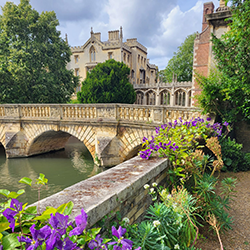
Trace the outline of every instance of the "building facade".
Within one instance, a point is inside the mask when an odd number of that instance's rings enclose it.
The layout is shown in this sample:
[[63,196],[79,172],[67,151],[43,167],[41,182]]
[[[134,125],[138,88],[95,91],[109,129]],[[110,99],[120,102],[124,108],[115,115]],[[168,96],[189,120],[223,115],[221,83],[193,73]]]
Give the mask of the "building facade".
[[[130,69],[130,76],[129,76],[131,84],[135,85],[144,84],[152,84],[156,82],[157,69],[156,65],[149,63],[149,59],[147,57],[147,48],[138,42],[136,38],[128,39],[124,42],[123,39],[122,26],[120,30],[110,31],[108,33],[108,41],[101,41],[101,33],[94,33],[91,27],[90,37],[83,46],[71,47],[72,54],[70,63],[67,66],[68,69],[74,69],[75,75],[80,77],[80,81],[83,81],[87,77],[87,72],[92,70],[98,63],[102,63],[109,59],[114,59],[118,61],[126,64]],[[80,91],[81,87],[81,84],[76,88],[76,92]]]
[[[200,94],[201,90],[199,85],[195,78],[195,73],[202,74],[200,75],[208,76],[210,72],[215,66],[215,62],[212,50],[213,43],[211,42],[212,34],[219,38],[229,29],[228,24],[230,22],[227,18],[231,17],[231,13],[230,8],[225,5],[225,0],[220,0],[220,6],[214,12],[214,6],[213,2],[204,3],[203,9],[202,32],[197,34],[197,36],[194,42],[194,49],[193,72],[193,78],[192,80],[193,84],[193,88],[192,97]],[[195,98],[192,98],[192,105],[196,104]]]
[[172,83],[165,83],[160,81],[160,78],[157,83],[151,84],[147,84],[133,85],[137,95],[136,98],[136,104],[145,105],[164,105],[173,107],[175,106],[190,107],[191,105],[192,82],[177,82],[174,77]]

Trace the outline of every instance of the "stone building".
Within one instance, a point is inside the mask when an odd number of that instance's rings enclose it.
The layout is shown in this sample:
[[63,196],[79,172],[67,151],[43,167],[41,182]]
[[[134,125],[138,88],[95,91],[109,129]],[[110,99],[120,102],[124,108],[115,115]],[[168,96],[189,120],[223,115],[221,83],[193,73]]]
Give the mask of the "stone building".
[[159,78],[157,83],[150,84],[146,84],[134,85],[134,88],[137,94],[136,104],[145,105],[165,105],[173,107],[173,106],[177,106],[190,107],[191,105],[191,98],[192,82],[177,82],[175,77],[173,77],[173,81],[171,83],[167,83],[161,82]]
[[[205,76],[208,76],[210,71],[214,67],[215,63],[214,57],[212,51],[212,41],[211,43],[212,34],[219,38],[228,30],[228,22],[227,18],[231,17],[231,13],[230,8],[225,5],[225,0],[220,0],[220,6],[214,12],[214,6],[213,2],[204,3],[203,12],[202,28],[202,32],[197,34],[197,36],[194,42],[194,50],[193,73],[193,90],[192,97],[201,93],[201,90],[195,78],[195,72],[196,72]],[[192,101],[192,105],[195,105],[195,100],[193,97]]]
[[[138,42],[136,38],[128,39],[124,42],[123,39],[122,26],[120,30],[110,31],[108,33],[108,41],[101,41],[101,33],[94,33],[91,27],[90,37],[85,43],[84,45],[76,47],[71,47],[72,54],[70,63],[67,66],[68,69],[73,69],[76,76],[80,76],[80,81],[82,81],[86,78],[87,72],[92,70],[98,63],[102,63],[109,59],[114,59],[118,61],[126,64],[130,69],[130,80],[131,84],[135,85],[144,84],[154,84],[156,80],[157,66],[149,63],[149,59],[147,57],[147,48]],[[76,92],[80,91],[81,87],[81,84],[76,88]]]

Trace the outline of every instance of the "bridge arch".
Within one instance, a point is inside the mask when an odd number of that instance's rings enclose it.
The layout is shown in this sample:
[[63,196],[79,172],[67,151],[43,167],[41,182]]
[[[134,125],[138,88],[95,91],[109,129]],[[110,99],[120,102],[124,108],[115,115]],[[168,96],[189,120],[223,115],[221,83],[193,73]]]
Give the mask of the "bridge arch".
[[29,156],[48,152],[64,148],[64,147],[70,136],[74,136],[79,140],[84,143],[94,159],[95,155],[95,142],[94,140],[95,136],[95,132],[92,126],[75,126],[77,125],[56,126],[52,124],[50,125],[45,125],[33,124],[33,126],[28,126],[26,133],[28,137],[28,142],[26,147],[27,149],[26,155]]

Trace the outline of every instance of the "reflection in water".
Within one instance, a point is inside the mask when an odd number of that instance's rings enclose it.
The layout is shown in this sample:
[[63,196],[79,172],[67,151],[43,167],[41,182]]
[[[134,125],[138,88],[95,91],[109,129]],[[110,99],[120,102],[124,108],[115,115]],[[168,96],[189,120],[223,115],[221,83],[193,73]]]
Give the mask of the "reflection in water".
[[102,171],[102,169],[94,164],[91,156],[89,152],[82,142],[79,141],[75,138],[71,137],[67,143],[64,150],[32,157],[28,158],[6,159],[3,147],[0,147],[0,189],[6,189],[15,192],[20,189],[25,189],[25,194],[21,195],[18,199],[23,202],[33,203],[33,202],[37,201],[37,190],[24,184],[18,183],[19,180],[24,177],[28,177],[32,179],[34,184],[40,173],[43,173],[48,180],[48,185],[47,189],[43,188],[41,192],[41,198],[44,198],[60,191],[65,188],[90,177]]

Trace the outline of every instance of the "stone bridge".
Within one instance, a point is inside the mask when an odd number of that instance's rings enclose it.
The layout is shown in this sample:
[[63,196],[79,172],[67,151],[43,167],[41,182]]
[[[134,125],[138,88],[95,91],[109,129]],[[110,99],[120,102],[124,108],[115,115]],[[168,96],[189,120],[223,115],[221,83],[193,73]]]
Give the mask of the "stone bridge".
[[141,145],[142,139],[144,136],[148,137],[154,134],[155,127],[166,122],[173,121],[181,117],[185,120],[200,116],[199,110],[192,108],[171,107],[127,104],[79,104],[75,105],[67,104],[5,104],[0,106],[0,143],[5,147],[6,158],[25,157],[40,154],[56,150],[62,149],[70,136],[74,136],[84,143],[90,152],[95,162],[103,166],[114,166],[130,158],[136,154]]

